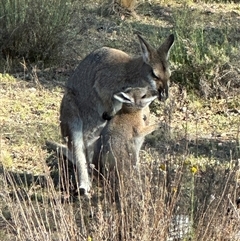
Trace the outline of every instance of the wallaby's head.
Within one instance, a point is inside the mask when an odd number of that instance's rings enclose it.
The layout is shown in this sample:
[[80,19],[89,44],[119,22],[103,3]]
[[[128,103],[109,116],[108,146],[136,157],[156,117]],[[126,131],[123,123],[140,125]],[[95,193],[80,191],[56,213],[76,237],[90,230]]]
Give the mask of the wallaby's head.
[[146,43],[148,42],[141,37],[143,36],[138,35],[142,52],[142,56],[144,61],[149,67],[144,70],[147,75],[148,80],[149,79],[153,79],[156,83],[156,87],[159,93],[158,94],[159,100],[164,100],[168,98],[168,94],[169,82],[171,73],[169,68],[168,61],[170,50],[174,42],[174,36],[172,33],[162,44],[158,49],[153,48],[150,44]]
[[131,111],[142,109],[147,106],[158,96],[158,92],[157,91],[153,89],[149,89],[148,87],[141,87],[143,88],[138,87],[132,88],[130,87],[121,92],[114,94],[114,98],[123,104],[123,108],[126,110]]

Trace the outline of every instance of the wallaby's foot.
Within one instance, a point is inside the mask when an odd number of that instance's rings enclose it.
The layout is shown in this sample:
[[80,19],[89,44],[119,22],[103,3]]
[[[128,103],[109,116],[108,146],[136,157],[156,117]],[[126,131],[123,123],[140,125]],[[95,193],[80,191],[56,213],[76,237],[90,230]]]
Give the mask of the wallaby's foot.
[[111,116],[106,112],[105,111],[102,115],[102,118],[105,120],[109,120],[107,121],[111,120],[112,116]]
[[82,196],[83,197],[89,199],[91,198],[91,196],[90,192],[88,192],[83,188],[78,188],[80,189],[75,189],[73,192],[73,196],[76,197]]
[[84,196],[88,198],[89,200],[91,196],[90,192],[87,192],[86,189],[82,188],[79,188],[78,194],[79,192],[80,196]]
[[85,195],[86,191],[84,188],[80,188],[79,191],[79,192],[81,196]]
[[90,190],[91,190],[91,186],[88,182],[88,184],[84,183],[85,184],[81,184],[79,188],[79,192],[80,196],[85,196],[89,198],[91,197]]

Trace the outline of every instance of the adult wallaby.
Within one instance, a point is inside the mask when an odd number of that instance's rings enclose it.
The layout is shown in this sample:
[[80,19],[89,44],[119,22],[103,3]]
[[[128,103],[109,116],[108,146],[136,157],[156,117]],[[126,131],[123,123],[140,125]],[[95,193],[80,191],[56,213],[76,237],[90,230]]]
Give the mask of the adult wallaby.
[[88,193],[91,186],[88,173],[88,164],[92,159],[94,143],[108,120],[121,108],[121,103],[113,98],[114,94],[118,93],[128,87],[144,87],[148,86],[158,90],[158,95],[160,100],[168,98],[168,89],[170,73],[168,62],[169,51],[174,41],[174,36],[170,35],[157,50],[152,47],[138,34],[142,53],[141,57],[133,58],[124,52],[116,49],[105,47],[98,49],[87,56],[81,62],[73,74],[66,83],[66,91],[62,100],[60,112],[60,123],[62,136],[67,139],[68,148],[71,153],[73,161],[77,168],[78,180],[78,184],[81,193]]
[[100,174],[107,178],[110,172],[114,172],[114,176],[117,177],[116,171],[121,172],[119,173],[128,172],[134,166],[138,166],[139,152],[144,141],[144,137],[159,128],[159,124],[149,124],[149,105],[157,96],[157,91],[152,89],[148,89],[148,87],[137,87],[133,88],[128,88],[112,97],[122,103],[122,107],[116,114],[107,124],[102,131],[100,137],[97,141],[94,150],[93,163]]

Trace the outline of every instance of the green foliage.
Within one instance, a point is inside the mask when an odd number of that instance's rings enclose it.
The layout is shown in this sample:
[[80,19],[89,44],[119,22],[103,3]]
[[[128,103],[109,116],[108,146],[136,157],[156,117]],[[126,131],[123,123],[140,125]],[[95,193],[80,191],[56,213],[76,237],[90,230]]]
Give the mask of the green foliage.
[[206,17],[198,10],[194,10],[186,6],[183,8],[175,10],[173,14],[174,24],[174,33],[177,39],[174,49],[171,54],[176,70],[173,74],[173,79],[187,87],[188,90],[199,90],[199,83],[204,80],[210,84],[219,76],[219,72],[223,70],[224,66],[230,61],[230,57],[235,51],[234,43],[229,44],[229,32],[232,27],[223,22],[221,26],[216,25],[213,26],[206,24]]
[[[0,44],[2,52],[5,58],[12,59],[17,57],[24,58],[33,62],[40,60],[47,61],[45,60],[56,59],[59,55],[64,43],[66,43],[66,30],[71,19],[73,9],[71,0],[66,1],[64,0],[0,0],[0,25],[1,33]],[[61,35],[64,31],[65,36]]]

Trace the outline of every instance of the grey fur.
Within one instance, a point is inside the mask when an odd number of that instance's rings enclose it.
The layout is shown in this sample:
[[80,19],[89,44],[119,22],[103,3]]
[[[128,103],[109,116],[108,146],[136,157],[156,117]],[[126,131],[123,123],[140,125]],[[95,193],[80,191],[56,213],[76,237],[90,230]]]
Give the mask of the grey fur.
[[88,173],[88,164],[92,161],[94,142],[100,134],[108,119],[113,116],[122,106],[112,97],[117,93],[128,87],[144,87],[148,86],[159,91],[159,99],[167,98],[170,73],[167,62],[170,49],[174,41],[173,35],[170,35],[158,49],[153,49],[140,35],[139,38],[142,54],[140,57],[134,58],[119,50],[105,47],[99,49],[86,56],[79,65],[72,76],[67,81],[65,94],[62,100],[60,114],[60,123],[62,135],[67,141],[68,148],[72,154],[73,161],[76,165],[78,174],[78,186],[86,193],[90,192],[91,185]]

